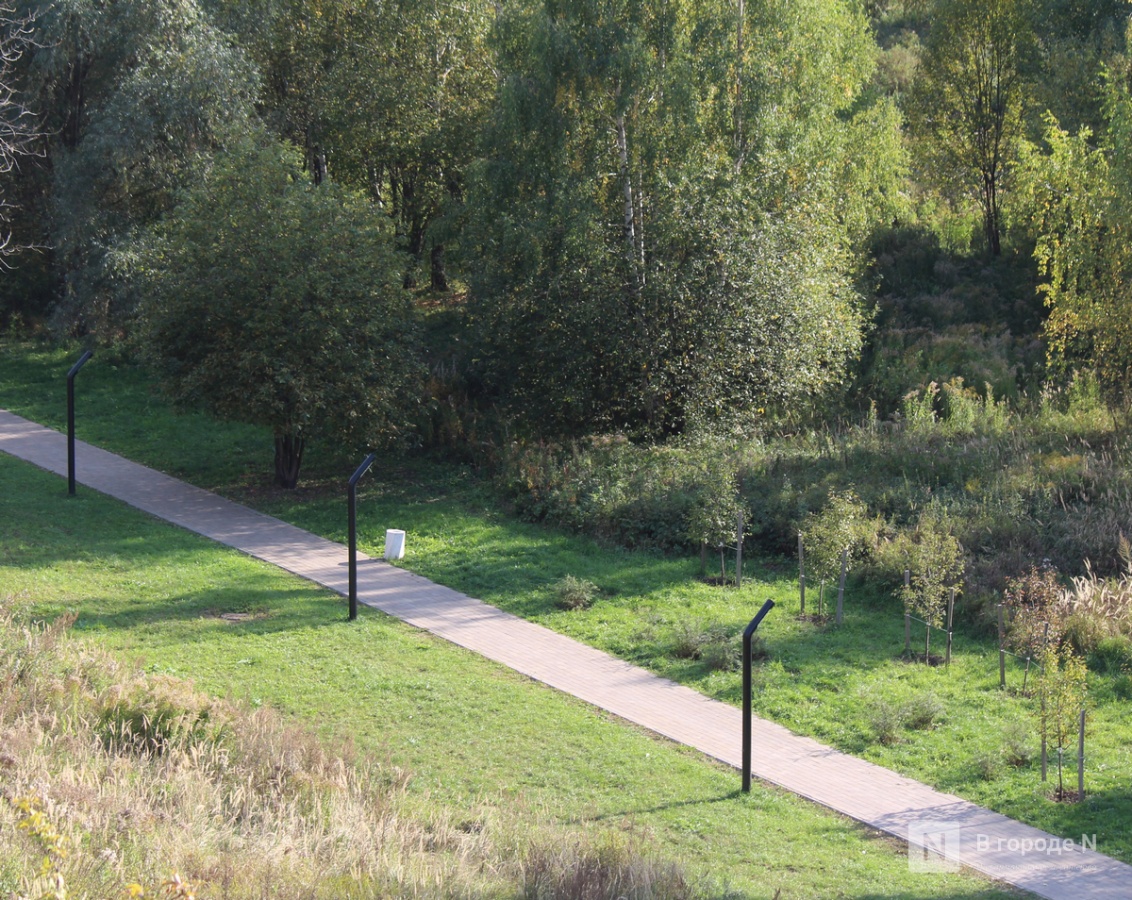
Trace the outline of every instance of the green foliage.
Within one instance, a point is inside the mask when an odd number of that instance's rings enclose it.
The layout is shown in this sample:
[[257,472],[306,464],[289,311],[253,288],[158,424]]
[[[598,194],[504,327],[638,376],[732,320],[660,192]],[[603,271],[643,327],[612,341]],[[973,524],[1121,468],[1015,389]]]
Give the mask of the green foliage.
[[45,5],[37,19],[36,48],[28,57],[27,92],[42,114],[49,135],[47,173],[30,169],[25,178],[42,181],[38,205],[52,250],[53,276],[58,294],[56,321],[69,333],[96,331],[109,340],[120,335],[133,304],[107,264],[107,253],[132,230],[149,225],[171,208],[177,191],[196,180],[198,161],[252,127],[259,75],[244,53],[211,24],[195,0],[116,0],[106,3],[65,0]]
[[1061,590],[1056,569],[1050,566],[1040,568],[1032,566],[1027,573],[1008,580],[1004,595],[1004,604],[1009,616],[1005,643],[1015,654],[1034,659],[1039,658],[1048,645],[1057,645],[1061,639],[1065,609],[1061,602]]
[[589,608],[600,590],[597,585],[590,581],[567,574],[558,582],[554,586],[554,591],[558,605],[565,609],[584,609]]
[[1029,721],[1019,719],[1011,722],[1006,725],[1003,732],[1003,741],[1002,758],[1010,766],[1014,768],[1021,768],[1029,765],[1036,754],[1033,726]]
[[[795,4],[748,7],[743,46],[752,64],[729,57],[734,20],[726,10],[620,5],[597,7],[581,0],[503,17],[498,48],[503,72],[497,114],[486,138],[484,157],[472,175],[468,205],[473,266],[471,307],[486,383],[527,428],[562,435],[614,430],[648,438],[754,422],[835,388],[859,347],[863,322],[851,277],[850,235],[825,200],[849,195],[852,167],[840,153],[853,144],[844,121],[870,65],[864,24],[842,3],[807,4],[808,17]],[[738,84],[738,100],[729,102],[731,83]]]
[[[176,405],[200,406],[221,417],[263,425],[276,435],[276,479],[282,486],[294,486],[305,440],[316,436],[345,442],[358,449],[385,446],[402,436],[417,393],[418,366],[413,341],[414,327],[408,302],[398,286],[400,272],[386,232],[369,204],[331,185],[311,186],[285,148],[268,142],[247,145],[220,157],[163,222],[118,255],[120,269],[143,299],[138,343]],[[285,454],[297,448],[298,459]]]
[[815,579],[832,580],[840,576],[842,552],[848,551],[848,565],[850,569],[867,551],[870,526],[867,509],[851,488],[843,491],[832,491],[820,512],[810,513],[802,525],[805,557],[807,569],[812,572]]
[[[76,836],[74,891],[103,898],[121,871],[149,875],[159,859],[206,889],[236,897],[311,898],[420,896],[443,891],[465,898],[511,896],[519,888],[525,851],[535,842],[568,868],[546,882],[570,884],[570,861],[593,858],[610,828],[632,841],[637,860],[611,855],[608,871],[660,871],[655,853],[679,862],[702,896],[719,898],[723,880],[736,892],[756,893],[769,877],[802,896],[868,892],[879,878],[896,891],[940,893],[955,881],[908,874],[905,860],[852,825],[800,799],[756,783],[750,797],[737,795],[734,773],[604,717],[448,644],[375,613],[348,624],[341,598],[88,491],[68,499],[56,477],[0,456],[0,518],[20,522],[18,543],[9,529],[0,536],[0,605],[9,592],[35,598],[37,620],[72,606],[80,615],[70,642],[84,664],[34,681],[55,716],[25,702],[6,703],[0,671],[0,726],[11,735],[9,714],[21,716],[33,739],[15,738],[4,746],[19,762],[5,769],[5,789],[23,794],[25,784],[66,785],[71,833]],[[687,611],[686,588],[715,603],[705,620],[739,627],[719,591],[697,585],[689,569],[652,556],[599,551],[588,541],[551,535],[488,512],[483,486],[446,468],[400,460],[395,468],[372,472],[363,483],[370,522],[413,520],[422,553],[413,562],[451,567],[437,579],[470,591],[469,576],[496,590],[474,592],[513,612],[540,607],[561,624],[606,621],[594,635],[612,639],[645,593],[668,597],[665,612]],[[230,728],[216,751],[81,762],[69,725],[97,721],[74,713],[75,675],[113,676],[98,647],[134,654],[144,644],[148,672],[174,672],[204,690],[260,706],[243,727]],[[569,572],[618,586],[618,601],[567,615],[555,610],[546,595],[545,566],[548,555]],[[341,471],[301,502],[276,494],[276,513],[312,515],[341,531]],[[816,847],[832,836],[865,865],[848,872],[799,863],[798,847]],[[0,882],[15,891],[25,858],[5,831],[0,841]],[[723,798],[695,808],[697,827],[689,831],[688,805],[672,807],[672,797]],[[243,609],[254,596],[262,614],[239,623],[221,619],[218,612]],[[769,868],[749,866],[752,834],[770,854]],[[627,791],[639,800],[632,831],[621,828]],[[379,553],[382,536],[362,522],[362,547]],[[689,667],[733,691],[738,676]],[[534,772],[523,797],[491,801]],[[27,765],[25,753],[53,752],[49,765]],[[0,668],[12,656],[0,627]],[[305,733],[307,727],[334,736],[329,745]],[[113,863],[98,854],[108,845],[118,853]],[[105,743],[90,739],[86,745],[105,755]],[[594,778],[594,771],[618,773],[615,779]],[[756,671],[777,678],[771,664]],[[274,709],[288,709],[286,727]]]
[[1029,146],[1023,167],[1027,209],[1038,237],[1034,254],[1044,281],[1041,287],[1051,312],[1045,326],[1051,360],[1066,370],[1081,365],[1089,366],[1096,374],[1106,400],[1126,409],[1132,399],[1128,392],[1128,370],[1132,366],[1127,285],[1132,274],[1132,246],[1125,237],[1132,215],[1127,188],[1132,178],[1132,154],[1128,153],[1126,139],[1132,132],[1132,101],[1127,88],[1117,80],[1110,85],[1107,110],[1111,133],[1102,147],[1094,146],[1091,133],[1086,129],[1073,136],[1051,121],[1045,136],[1048,154]]
[[[734,671],[742,667],[742,635],[723,625],[717,624],[706,627],[699,621],[685,619],[677,622],[672,631],[670,652],[675,659],[698,661],[710,672],[723,672]],[[766,660],[771,654],[764,638],[757,633],[752,637],[751,652],[752,661]]]
[[1110,636],[1101,639],[1088,655],[1087,660],[1090,670],[1101,673],[1114,674],[1125,674],[1132,673],[1132,640],[1124,636]]
[[704,545],[717,548],[733,545],[737,537],[739,516],[748,517],[740,496],[734,465],[728,465],[728,460],[708,459],[716,464],[708,466],[699,480],[701,488],[686,518],[687,533],[690,545]]
[[931,728],[940,721],[944,712],[943,704],[935,695],[928,693],[914,693],[902,701],[887,697],[877,697],[871,703],[869,709],[869,723],[874,739],[883,745],[887,746],[900,742],[903,738],[905,730],[923,730]]
[[1064,798],[1063,757],[1074,743],[1078,732],[1080,712],[1085,709],[1087,698],[1087,668],[1084,659],[1073,651],[1066,643],[1059,647],[1051,646],[1041,654],[1041,671],[1038,681],[1038,719],[1041,735],[1058,753],[1058,796]]
[[908,567],[911,572],[909,584],[901,588],[900,595],[906,611],[920,618],[931,627],[938,627],[943,623],[950,591],[959,587],[965,568],[964,550],[954,535],[952,519],[936,504],[932,502],[922,511],[911,534]]
[[951,177],[977,199],[983,213],[983,234],[987,250],[996,257],[1001,251],[1001,203],[1000,192],[1022,128],[1023,75],[1034,46],[1033,20],[1028,17],[1025,0],[942,0],[936,6],[920,74],[915,84],[914,116],[926,158],[937,167],[936,177],[944,186]]

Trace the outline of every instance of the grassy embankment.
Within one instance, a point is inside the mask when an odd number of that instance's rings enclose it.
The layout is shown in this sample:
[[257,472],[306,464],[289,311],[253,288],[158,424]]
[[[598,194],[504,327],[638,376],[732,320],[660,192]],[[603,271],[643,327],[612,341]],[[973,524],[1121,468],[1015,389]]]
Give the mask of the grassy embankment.
[[[1088,800],[1082,804],[1053,804],[1038,777],[1031,698],[997,691],[997,657],[988,643],[974,634],[957,634],[954,665],[946,672],[900,661],[904,633],[897,603],[858,586],[850,591],[845,627],[836,630],[798,621],[794,575],[789,563],[762,560],[741,591],[713,588],[698,581],[698,561],[605,549],[591,541],[517,523],[500,512],[489,494],[465,469],[396,461],[377,468],[362,484],[362,546],[377,554],[386,526],[409,530],[409,566],[422,574],[600,646],[726,700],[737,700],[738,675],[676,654],[689,635],[714,625],[734,633],[769,595],[781,605],[762,627],[772,657],[760,667],[757,711],[797,729],[1067,837],[1097,833],[1099,850],[1132,860],[1132,804],[1127,789],[1129,735],[1117,678],[1094,676]],[[82,435],[86,438],[342,540],[345,527],[341,483],[354,461],[313,459],[306,487],[291,495],[264,489],[270,446],[255,430],[175,418],[146,390],[144,377],[125,366],[84,369]],[[57,352],[10,346],[0,366],[0,394],[8,407],[57,427],[63,419],[59,388],[67,357]],[[566,573],[594,581],[602,591],[590,610],[569,612],[557,608],[553,584]]]
[[[620,895],[612,874],[656,889],[631,896],[753,896],[818,896],[991,897],[1002,893],[975,878],[913,875],[896,844],[780,791],[757,785],[750,796],[739,795],[734,773],[382,615],[364,609],[358,623],[346,623],[341,598],[85,490],[69,499],[59,478],[0,456],[0,578],[6,665],[0,693],[0,725],[5,751],[0,781],[5,798],[41,797],[47,824],[67,837],[71,852],[56,864],[74,895],[118,896],[131,881],[151,888],[175,871],[206,896],[302,896],[575,897],[585,870]],[[0,809],[0,890],[25,891],[43,853],[43,841],[15,832],[20,813],[6,802]],[[76,616],[70,639],[19,628],[8,613],[25,604],[39,617]],[[322,746],[264,716],[269,709],[320,734]],[[190,679],[200,691],[237,702],[216,704],[193,693],[180,679]],[[142,671],[118,664],[102,653],[141,661]],[[337,765],[339,751],[358,768]]]

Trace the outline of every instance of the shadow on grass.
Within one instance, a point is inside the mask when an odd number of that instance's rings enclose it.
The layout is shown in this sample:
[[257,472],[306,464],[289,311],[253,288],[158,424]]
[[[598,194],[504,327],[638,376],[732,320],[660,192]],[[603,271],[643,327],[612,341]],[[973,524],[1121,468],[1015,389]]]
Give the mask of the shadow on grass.
[[[172,623],[192,623],[194,634],[199,635],[211,629],[262,635],[287,631],[297,628],[316,628],[334,625],[346,620],[347,601],[315,588],[299,588],[285,589],[234,586],[210,588],[188,594],[172,594],[132,603],[112,611],[102,611],[112,603],[105,597],[91,597],[72,608],[78,615],[75,628],[86,631],[107,630],[132,630],[151,625],[168,625]],[[170,644],[177,640],[178,631],[170,631],[167,640]]]

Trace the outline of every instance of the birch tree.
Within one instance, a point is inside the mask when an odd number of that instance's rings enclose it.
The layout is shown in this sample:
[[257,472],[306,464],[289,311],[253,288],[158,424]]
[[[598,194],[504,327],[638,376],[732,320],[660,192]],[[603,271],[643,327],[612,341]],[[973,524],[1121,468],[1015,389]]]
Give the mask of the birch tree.
[[[834,200],[852,180],[843,155],[855,123],[852,106],[870,67],[864,22],[835,0],[823,4],[840,12],[808,22],[787,3],[746,1],[740,12],[728,5],[550,0],[530,10],[508,10],[497,27],[500,90],[468,199],[473,301],[484,381],[522,422],[562,434],[611,428],[650,438],[744,422],[814,397],[838,381],[860,344],[862,318],[852,283],[851,238]],[[734,56],[754,47],[766,56],[739,64]],[[792,122],[794,108],[808,116]]]

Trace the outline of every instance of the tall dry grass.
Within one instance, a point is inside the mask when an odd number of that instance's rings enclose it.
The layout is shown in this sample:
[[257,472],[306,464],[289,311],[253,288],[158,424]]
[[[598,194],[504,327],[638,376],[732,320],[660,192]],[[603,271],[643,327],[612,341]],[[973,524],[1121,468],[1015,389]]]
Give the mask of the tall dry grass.
[[411,774],[328,745],[267,709],[250,710],[203,696],[182,680],[150,677],[68,637],[66,619],[48,625],[28,623],[10,597],[0,602],[0,896],[15,898],[105,898],[131,896],[222,898],[378,898],[584,897],[683,898],[704,895],[677,866],[658,862],[631,842],[575,833],[565,837],[535,816],[500,815],[488,805],[458,815],[425,804],[406,791]]

